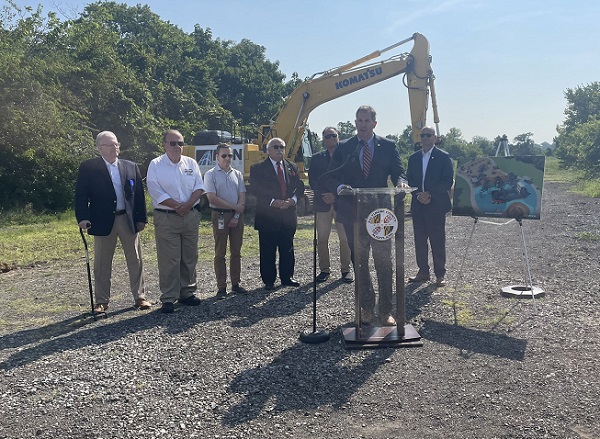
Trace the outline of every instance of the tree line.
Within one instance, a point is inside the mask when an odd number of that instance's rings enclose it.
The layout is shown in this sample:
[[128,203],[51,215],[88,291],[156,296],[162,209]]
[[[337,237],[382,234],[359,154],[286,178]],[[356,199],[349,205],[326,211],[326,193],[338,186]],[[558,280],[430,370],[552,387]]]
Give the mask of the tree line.
[[[175,25],[162,20],[146,6],[134,6],[102,1],[87,5],[77,18],[61,20],[52,12],[45,14],[41,7],[21,9],[10,0],[6,0],[0,12],[0,200],[0,211],[30,206],[36,211],[61,211],[71,206],[76,171],[82,161],[95,155],[94,136],[105,128],[115,132],[123,146],[121,157],[137,161],[144,169],[151,159],[161,154],[160,135],[168,128],[178,128],[190,143],[194,134],[204,129],[224,129],[242,137],[255,137],[256,129],[278,112],[283,99],[302,82],[294,72],[288,80],[279,68],[279,63],[265,59],[265,48],[246,39],[236,42],[214,38],[210,29],[197,26],[188,34]],[[563,163],[597,175],[600,171],[600,82],[565,91],[567,105],[565,122],[558,129],[556,154]],[[452,127],[444,136],[444,148],[455,158],[495,154],[498,138],[491,140],[476,136],[470,142],[463,139],[460,129]],[[524,133],[514,138],[510,151],[515,155],[544,154],[531,138],[533,133]],[[388,134],[397,144],[403,157],[412,152],[411,129],[408,125],[401,134]],[[339,122],[342,137],[351,135],[355,126],[350,122]]]

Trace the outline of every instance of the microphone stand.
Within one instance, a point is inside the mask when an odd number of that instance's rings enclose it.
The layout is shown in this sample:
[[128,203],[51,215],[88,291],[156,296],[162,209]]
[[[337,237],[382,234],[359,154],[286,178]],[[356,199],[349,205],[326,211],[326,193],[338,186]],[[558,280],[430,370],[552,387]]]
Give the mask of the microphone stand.
[[[314,214],[313,217],[313,306],[312,331],[308,330],[301,331],[299,338],[303,343],[316,344],[330,340],[330,335],[328,331],[324,329],[318,329],[316,321],[317,309],[317,293],[316,270],[317,240],[317,212],[313,205]],[[348,155],[342,165],[334,169],[328,171],[321,175],[317,181],[316,186],[318,189],[323,178],[324,177],[344,168],[351,157],[356,157],[356,153]]]
[[316,321],[317,304],[316,269],[317,238],[317,227],[316,229],[317,213],[315,209],[313,217],[313,312],[312,331],[306,330],[300,333],[300,341],[305,343],[316,344],[330,340],[330,336],[328,331],[324,329],[318,329]]

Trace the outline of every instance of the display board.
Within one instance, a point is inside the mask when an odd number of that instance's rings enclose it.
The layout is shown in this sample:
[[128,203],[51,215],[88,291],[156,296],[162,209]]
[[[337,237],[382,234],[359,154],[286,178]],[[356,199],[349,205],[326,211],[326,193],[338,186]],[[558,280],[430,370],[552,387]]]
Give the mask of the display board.
[[545,156],[511,156],[507,157],[494,157],[462,158],[458,160],[454,189],[452,215],[457,216],[513,218],[520,219],[540,219],[541,215],[543,181],[545,164]]

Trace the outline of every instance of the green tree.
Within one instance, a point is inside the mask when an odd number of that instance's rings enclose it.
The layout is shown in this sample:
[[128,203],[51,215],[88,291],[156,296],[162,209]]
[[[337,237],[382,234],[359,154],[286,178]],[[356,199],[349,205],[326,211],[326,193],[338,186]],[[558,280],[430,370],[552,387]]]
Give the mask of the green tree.
[[443,136],[441,148],[448,152],[453,159],[464,157],[474,158],[482,155],[482,151],[476,144],[467,142],[462,136],[461,130],[457,128],[450,128],[447,134]]
[[598,124],[600,117],[600,82],[594,82],[587,85],[565,90],[565,96],[568,103],[565,112],[566,117],[564,123],[556,129],[560,133],[555,139],[556,148],[553,153],[560,159],[561,167],[582,170],[590,177],[596,177],[600,176],[595,162],[590,162],[591,159],[597,161],[600,154],[600,145],[597,134]]
[[356,130],[355,127],[354,123],[350,122],[351,121],[347,121],[345,122],[338,122],[337,127],[338,133],[339,131],[340,140],[348,139],[349,138],[353,136],[354,136]]
[[559,136],[559,147],[556,148],[555,153],[564,167],[576,169],[583,172],[590,177],[596,177],[600,176],[600,117],[592,117],[587,122],[577,124],[574,129]]
[[533,133],[529,132],[518,135],[514,139],[514,144],[511,148],[511,154],[515,156],[536,155],[544,155],[542,149],[537,145],[534,142],[531,138],[533,135]]
[[572,89],[567,89],[564,93],[566,99],[568,103],[567,107],[564,112],[566,117],[561,131],[567,133],[574,130],[578,125],[589,121],[591,117],[597,117],[600,113],[600,82],[593,82],[583,86],[579,86]]
[[66,68],[60,49],[47,37],[61,28],[53,13],[43,17],[41,9],[22,11],[11,3],[11,8],[4,8],[0,13],[0,23],[11,23],[2,30],[0,46],[0,196],[6,208],[29,205],[38,210],[62,210],[71,203],[74,176],[79,162],[90,155],[91,136],[85,128],[85,121],[78,112],[71,108],[71,94],[63,88],[58,79]]

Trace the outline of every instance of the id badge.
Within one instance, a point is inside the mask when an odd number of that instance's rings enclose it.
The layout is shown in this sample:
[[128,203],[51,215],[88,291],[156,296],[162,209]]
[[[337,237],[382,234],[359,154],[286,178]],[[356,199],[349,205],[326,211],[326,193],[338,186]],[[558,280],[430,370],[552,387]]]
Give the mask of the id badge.
[[220,215],[218,219],[218,228],[219,230],[223,230],[225,227],[224,215]]

